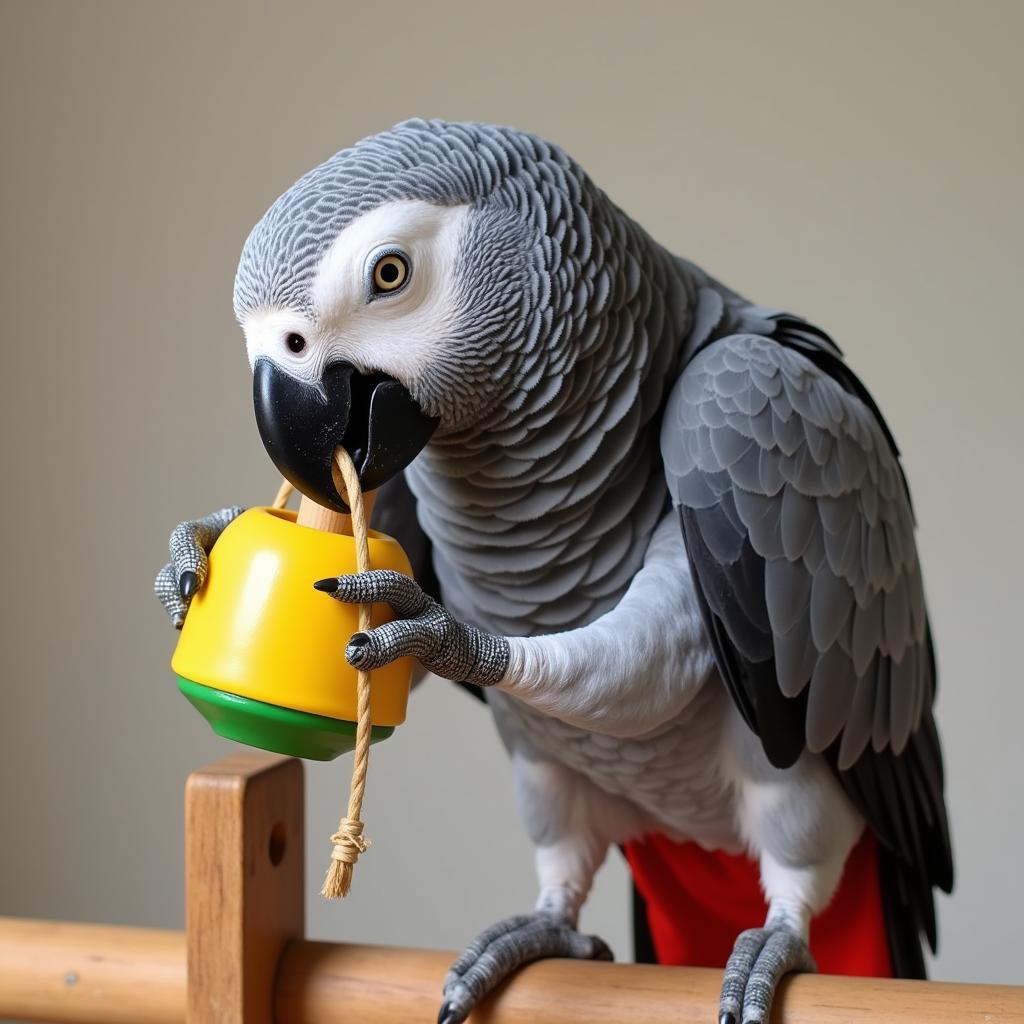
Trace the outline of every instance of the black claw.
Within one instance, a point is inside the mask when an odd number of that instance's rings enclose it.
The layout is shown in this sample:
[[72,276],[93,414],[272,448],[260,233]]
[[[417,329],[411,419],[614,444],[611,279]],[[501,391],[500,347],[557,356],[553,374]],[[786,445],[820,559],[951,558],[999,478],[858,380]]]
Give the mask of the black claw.
[[188,570],[181,574],[179,581],[179,591],[183,599],[187,601],[193,596],[198,587],[198,580],[195,572]]
[[442,1005],[439,1011],[437,1021],[438,1019],[438,1024],[448,1024],[451,1007],[450,1001],[446,1000]]
[[332,594],[337,592],[338,588],[338,583],[337,578],[327,578],[318,581],[313,584],[314,588],[319,591]]
[[359,649],[366,647],[370,642],[369,636],[365,633],[360,632],[353,634],[349,641],[348,646]]
[[719,1024],[736,1024],[736,1018],[733,1013],[727,1011],[720,1013]]

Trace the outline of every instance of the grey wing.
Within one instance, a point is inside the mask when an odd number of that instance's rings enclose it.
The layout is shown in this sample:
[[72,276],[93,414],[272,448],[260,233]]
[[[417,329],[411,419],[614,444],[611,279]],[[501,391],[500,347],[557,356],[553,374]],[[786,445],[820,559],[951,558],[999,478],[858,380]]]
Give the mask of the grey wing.
[[808,354],[758,335],[734,335],[712,342],[686,366],[667,403],[661,445],[668,485],[680,515],[685,542],[719,668],[734,701],[775,765],[786,768],[806,749],[826,755],[847,792],[878,836],[907,870],[898,882],[918,889],[909,906],[935,945],[931,886],[952,887],[952,865],[944,802],[941,754],[932,714],[935,668],[909,497],[891,436],[862,385],[842,363],[841,375],[832,376]]

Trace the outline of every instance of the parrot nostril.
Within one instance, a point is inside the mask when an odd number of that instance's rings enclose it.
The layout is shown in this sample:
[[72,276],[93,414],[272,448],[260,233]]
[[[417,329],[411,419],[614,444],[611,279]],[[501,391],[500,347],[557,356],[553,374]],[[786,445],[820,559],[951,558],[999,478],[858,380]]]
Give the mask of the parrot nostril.
[[304,350],[306,343],[305,339],[302,335],[295,333],[291,333],[287,335],[286,342],[287,346],[291,352],[297,354]]

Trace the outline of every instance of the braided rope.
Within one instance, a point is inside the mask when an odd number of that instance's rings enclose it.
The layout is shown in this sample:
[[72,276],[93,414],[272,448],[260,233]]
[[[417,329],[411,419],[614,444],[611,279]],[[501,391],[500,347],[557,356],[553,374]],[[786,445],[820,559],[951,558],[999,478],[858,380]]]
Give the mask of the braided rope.
[[[338,829],[331,837],[332,848],[331,861],[320,894],[329,899],[343,898],[350,890],[355,862],[371,843],[362,836],[364,825],[360,818],[368,767],[371,734],[370,675],[369,671],[357,670],[357,730],[354,763],[347,812],[340,820]],[[352,534],[355,540],[357,572],[368,572],[370,567],[366,519],[362,493],[357,472],[347,452],[339,446],[334,454],[335,482],[351,510]],[[371,627],[371,604],[360,603],[358,607],[358,630],[366,633]]]

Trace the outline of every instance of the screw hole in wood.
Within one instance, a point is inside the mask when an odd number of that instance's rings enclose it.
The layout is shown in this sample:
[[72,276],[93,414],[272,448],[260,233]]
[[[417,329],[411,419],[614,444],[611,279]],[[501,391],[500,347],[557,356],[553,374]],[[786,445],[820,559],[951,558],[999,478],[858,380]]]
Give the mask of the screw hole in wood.
[[273,827],[270,833],[268,844],[268,852],[269,858],[273,866],[277,866],[283,861],[287,846],[287,839],[286,830],[283,822],[278,822]]

